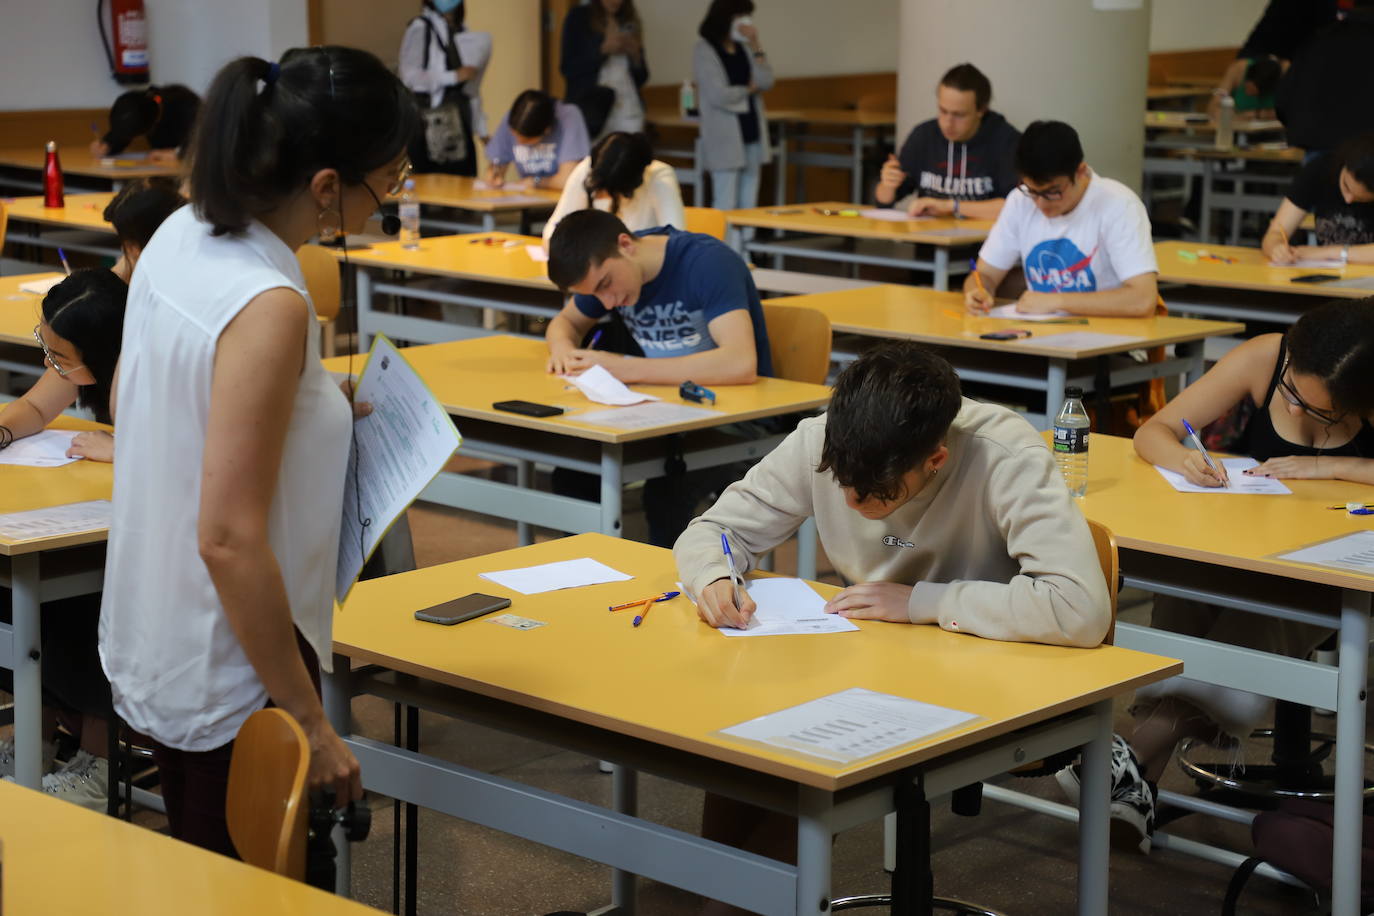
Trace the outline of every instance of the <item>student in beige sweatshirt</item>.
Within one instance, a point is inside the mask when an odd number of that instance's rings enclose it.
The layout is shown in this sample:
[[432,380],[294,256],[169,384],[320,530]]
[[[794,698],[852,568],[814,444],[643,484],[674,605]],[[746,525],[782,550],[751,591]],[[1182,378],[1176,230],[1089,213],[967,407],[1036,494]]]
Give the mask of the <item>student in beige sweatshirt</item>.
[[887,342],[868,351],[839,376],[827,415],[807,420],[681,534],[674,549],[680,577],[697,601],[701,618],[712,626],[744,626],[755,609],[746,592],[736,609],[719,535],[726,534],[741,573],[756,567],[758,558],[792,535],[805,519],[814,515],[826,554],[848,586],[827,604],[827,611],[847,617],[927,624],[989,638],[1083,647],[1098,646],[1110,625],[1109,598],[1089,530],[1060,477],[1047,444],[1026,421],[1008,409],[961,398],[958,378],[942,357],[909,342]]

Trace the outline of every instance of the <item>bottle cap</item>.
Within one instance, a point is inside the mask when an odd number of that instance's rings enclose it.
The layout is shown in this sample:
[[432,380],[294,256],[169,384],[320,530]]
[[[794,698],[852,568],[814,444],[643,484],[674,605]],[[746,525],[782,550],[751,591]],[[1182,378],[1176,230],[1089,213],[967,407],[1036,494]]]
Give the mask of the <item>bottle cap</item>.
[[55,140],[48,140],[45,148],[47,152],[55,152],[57,149],[57,145]]
[[1074,398],[1081,399],[1083,394],[1082,389],[1076,386],[1070,386],[1065,388],[1065,394],[1066,398]]
[[402,186],[406,190],[414,190],[415,186],[415,180],[413,179],[407,178]]

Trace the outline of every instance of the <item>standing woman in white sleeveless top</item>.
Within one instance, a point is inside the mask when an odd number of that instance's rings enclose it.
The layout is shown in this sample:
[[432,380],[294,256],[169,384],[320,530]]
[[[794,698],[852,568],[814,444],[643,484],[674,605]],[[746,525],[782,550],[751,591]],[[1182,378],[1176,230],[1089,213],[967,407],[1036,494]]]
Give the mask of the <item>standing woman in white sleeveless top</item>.
[[153,740],[172,835],[232,855],[224,813],[231,742],[246,717],[271,701],[297,718],[311,742],[310,783],[335,790],[339,805],[361,796],[359,765],[326,720],[317,689],[318,662],[331,659],[332,594],[351,430],[350,404],[319,362],[318,328],[294,251],[312,237],[358,231],[409,169],[405,149],[419,122],[412,95],[374,56],[352,48],[324,47],[288,51],[279,65],[248,56],[223,67],[207,94],[192,143],[189,205],[168,219],[145,249],[130,284],[114,407],[120,426],[115,448],[114,505],[100,627],[100,653],[119,715]]

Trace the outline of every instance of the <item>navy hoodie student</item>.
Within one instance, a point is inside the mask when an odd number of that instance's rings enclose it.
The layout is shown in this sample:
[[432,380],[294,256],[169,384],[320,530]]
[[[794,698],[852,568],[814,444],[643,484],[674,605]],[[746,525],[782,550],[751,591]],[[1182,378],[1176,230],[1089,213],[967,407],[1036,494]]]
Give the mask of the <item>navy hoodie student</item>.
[[956,142],[945,139],[935,118],[916,125],[908,136],[898,155],[900,165],[907,177],[894,196],[892,206],[896,206],[910,195],[967,200],[984,200],[1004,198],[1020,183],[1014,164],[1014,153],[1020,134],[1000,113],[988,110],[976,134],[968,142]]

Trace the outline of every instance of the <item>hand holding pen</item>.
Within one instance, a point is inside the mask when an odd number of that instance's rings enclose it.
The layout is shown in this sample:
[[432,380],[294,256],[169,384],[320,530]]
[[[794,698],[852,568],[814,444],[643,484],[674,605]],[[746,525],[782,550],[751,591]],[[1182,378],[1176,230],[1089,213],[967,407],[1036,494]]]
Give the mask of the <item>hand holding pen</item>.
[[726,535],[721,533],[722,548],[729,570],[729,576],[715,580],[703,589],[698,601],[697,608],[699,617],[710,626],[743,628],[747,627],[756,609],[756,604],[740,586],[743,581],[739,573]]
[[1229,479],[1224,465],[1211,457],[1204,447],[1197,432],[1187,420],[1183,418],[1182,423],[1189,439],[1195,448],[1185,455],[1180,469],[1184,476],[1193,484],[1206,487],[1229,487]]

